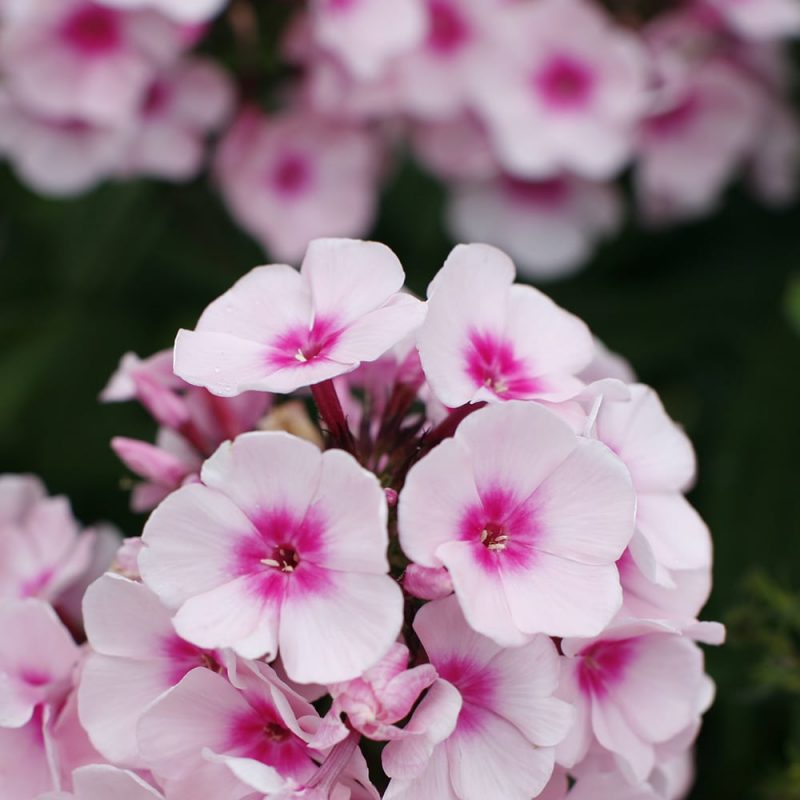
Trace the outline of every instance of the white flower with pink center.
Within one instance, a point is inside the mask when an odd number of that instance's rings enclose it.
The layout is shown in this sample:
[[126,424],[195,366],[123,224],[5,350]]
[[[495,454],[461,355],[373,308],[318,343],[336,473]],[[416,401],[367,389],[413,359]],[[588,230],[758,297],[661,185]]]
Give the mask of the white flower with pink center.
[[566,176],[539,181],[522,181],[505,176],[486,181],[466,182],[456,185],[452,191],[447,216],[455,238],[468,241],[485,241],[503,248],[517,263],[524,274],[536,278],[554,278],[569,275],[585,264],[597,243],[617,230],[622,220],[622,202],[615,185]]
[[577,720],[568,737],[558,748],[558,761],[567,766],[578,764],[595,745],[611,753],[631,783],[640,783],[648,778],[654,767],[661,748],[676,740],[680,740],[686,732],[693,736],[701,714],[706,710],[713,695],[713,685],[703,671],[703,654],[695,642],[655,625],[646,623],[629,623],[612,626],[597,640],[564,640],[562,649],[566,657],[563,662],[559,696],[573,704],[577,711]]
[[425,0],[424,4],[428,20],[427,34],[415,49],[398,58],[390,67],[389,92],[396,92],[398,105],[405,112],[422,119],[447,120],[466,109],[468,102],[468,77],[473,69],[482,69],[480,53],[482,43],[500,11],[502,0]]
[[217,395],[230,396],[249,390],[285,392],[327,380],[355,369],[361,362],[374,361],[421,324],[425,311],[424,303],[400,291],[405,277],[399,261],[387,247],[378,243],[343,240],[314,240],[309,246],[299,273],[287,265],[270,265],[253,270],[207,308],[199,320],[195,331],[180,331],[175,346],[175,372],[191,384],[204,386]]
[[165,19],[150,13],[124,13],[99,5],[91,0],[32,0],[22,13],[14,14],[2,34],[2,61],[8,90],[34,113],[58,119],[76,119],[88,124],[107,125],[123,125],[131,119],[158,66],[175,57],[180,51],[182,43],[178,28]]
[[[264,765],[280,785],[288,780],[300,784],[311,778],[316,772],[315,751],[310,748],[312,720],[319,720],[313,707],[294,693],[266,665],[242,664],[232,683],[208,669],[195,669],[145,710],[137,727],[142,757],[149,766],[179,796],[222,797],[243,798],[253,791],[242,786],[228,764],[234,767],[242,762],[251,769]],[[204,780],[216,785],[216,794],[201,788]]]
[[119,169],[122,175],[146,175],[180,181],[191,179],[202,169],[205,156],[205,137],[225,124],[233,109],[234,93],[229,77],[214,61],[197,58],[186,58],[169,70],[159,74],[149,86],[140,104],[138,115],[128,134],[129,143]]
[[5,91],[0,88],[0,154],[9,161],[19,180],[34,191],[45,196],[59,197],[76,195],[86,191],[116,172],[121,162],[127,142],[125,129],[91,124],[73,117],[52,118],[33,113]]
[[647,218],[659,223],[695,216],[712,210],[735,173],[756,143],[763,110],[763,99],[749,76],[722,59],[693,66],[691,74],[662,98],[660,106],[642,120],[638,137],[635,179],[639,202]]
[[643,54],[636,38],[615,26],[604,12],[586,0],[543,0],[509,6],[494,26],[495,38],[489,40],[479,68],[471,70],[472,95],[476,109],[487,124],[499,158],[509,173],[518,177],[543,178],[568,170],[591,179],[608,179],[620,170],[632,153],[636,123],[643,109],[645,70]]
[[[226,661],[221,654],[202,650],[181,639],[172,626],[170,613],[146,586],[109,572],[87,590],[84,601],[85,628],[92,650],[83,667],[78,695],[81,722],[98,751],[111,761],[129,766],[141,766],[135,728],[143,711],[158,697],[180,681],[192,669],[202,666],[217,671],[223,671]],[[112,691],[121,682],[127,689],[123,692]]]
[[323,48],[336,55],[357,78],[365,79],[376,78],[392,58],[415,47],[425,35],[427,24],[424,0],[407,0],[400,2],[393,0],[314,0],[311,5],[311,26],[315,40]]
[[418,334],[418,347],[426,377],[438,399],[447,406],[456,407],[468,402],[528,399],[564,400],[576,394],[584,385],[574,376],[590,362],[593,350],[592,338],[584,323],[559,307],[534,287],[514,284],[515,270],[513,263],[503,252],[487,245],[457,245],[429,287],[428,314]]
[[568,424],[538,404],[517,402],[490,406],[473,413],[460,424],[454,437],[443,442],[411,469],[399,501],[399,536],[404,552],[413,561],[428,567],[447,566],[467,621],[476,630],[505,646],[521,645],[539,632],[554,636],[597,635],[620,608],[622,598],[616,562],[633,535],[634,495],[626,467],[602,444],[576,436]]
[[541,635],[522,647],[504,649],[468,628],[454,597],[427,604],[416,615],[414,628],[440,678],[417,708],[406,728],[412,735],[389,743],[383,753],[383,767],[392,780],[384,797],[388,800],[414,800],[419,797],[440,800],[477,800],[499,796],[507,800],[526,800],[542,791],[553,771],[555,746],[566,736],[573,719],[572,708],[552,697],[558,681],[558,657],[553,643]]
[[310,443],[280,432],[247,433],[221,448],[203,467],[202,483],[183,487],[165,500],[152,515],[143,534],[145,547],[139,559],[143,580],[169,607],[178,609],[173,622],[180,636],[202,648],[230,647],[246,658],[275,657],[279,649],[288,677],[300,683],[327,683],[353,679],[380,659],[395,640],[402,622],[402,591],[388,574],[385,494],[374,475],[361,468],[351,456],[340,450],[321,452]]
[[215,167],[217,181],[234,218],[275,258],[293,261],[300,259],[310,239],[326,236],[361,236],[368,230],[374,216],[380,168],[381,144],[374,134],[360,123],[350,123],[298,109],[273,117],[265,117],[253,109],[245,109],[226,135],[218,149]]
[[64,497],[48,497],[42,483],[34,476],[2,475],[0,479],[0,598],[16,599],[37,598],[56,604],[63,598],[65,592],[81,581],[92,566],[96,549],[102,544],[106,534],[100,529],[81,529],[74,517],[68,500]]
[[31,721],[37,708],[46,703],[61,704],[70,687],[72,673],[78,661],[79,651],[70,634],[48,603],[33,599],[18,601],[5,601],[0,604],[0,703],[0,728],[21,728]]

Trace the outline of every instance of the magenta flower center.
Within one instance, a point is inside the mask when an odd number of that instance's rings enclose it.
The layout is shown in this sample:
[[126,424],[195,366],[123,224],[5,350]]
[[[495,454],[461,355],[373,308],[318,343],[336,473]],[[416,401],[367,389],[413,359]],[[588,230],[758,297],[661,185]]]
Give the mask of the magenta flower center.
[[439,54],[444,55],[450,55],[462,47],[469,38],[470,32],[466,22],[456,9],[453,4],[439,0],[435,0],[429,3],[430,25],[427,42],[429,48]]
[[289,738],[290,734],[289,730],[275,722],[268,722],[264,727],[263,732],[267,739],[272,742],[279,743],[286,741]]
[[279,159],[271,174],[271,182],[277,193],[286,198],[294,198],[304,193],[311,183],[312,179],[312,169],[308,158],[296,153],[288,153]]
[[509,536],[503,526],[496,523],[490,522],[485,525],[480,535],[480,542],[490,551],[501,551],[506,549],[509,540]]
[[530,377],[528,368],[524,360],[516,356],[512,344],[508,341],[492,334],[474,331],[469,334],[465,357],[467,373],[477,386],[484,386],[498,396],[507,399],[527,397],[538,389],[538,383],[535,378]]
[[523,181],[506,175],[502,182],[503,188],[512,199],[526,205],[549,208],[559,206],[568,198],[569,188],[565,180],[557,178],[539,181]]
[[553,58],[533,78],[535,88],[548,105],[559,110],[571,111],[585,107],[591,96],[595,82],[592,70],[583,62],[570,56],[561,55]]
[[156,116],[165,109],[168,103],[170,92],[168,86],[162,81],[155,81],[151,85],[145,97],[142,107],[142,112],[145,116],[150,117]]
[[265,566],[278,570],[285,573],[293,573],[298,566],[300,562],[299,553],[290,545],[286,544],[282,544],[275,547],[268,558],[261,559],[261,563]]
[[340,335],[340,331],[334,321],[317,318],[311,328],[299,327],[290,330],[278,338],[272,345],[273,350],[269,354],[268,359],[271,365],[282,367],[296,366],[324,356],[334,346]]
[[585,694],[597,697],[604,697],[611,688],[622,680],[635,654],[635,640],[627,640],[600,642],[590,646],[580,654],[580,663],[578,669],[578,682],[581,689]]
[[106,55],[119,47],[122,39],[121,27],[118,15],[109,9],[91,5],[87,5],[80,8],[66,20],[61,32],[64,41],[83,55],[90,56]]

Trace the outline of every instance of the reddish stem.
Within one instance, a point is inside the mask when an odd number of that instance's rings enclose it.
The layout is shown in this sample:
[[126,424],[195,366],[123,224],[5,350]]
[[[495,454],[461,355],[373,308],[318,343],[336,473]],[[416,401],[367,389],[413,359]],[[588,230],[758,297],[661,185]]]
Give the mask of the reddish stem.
[[354,438],[348,426],[346,418],[332,380],[327,380],[311,386],[312,396],[319,412],[320,417],[326,426],[331,446],[342,448],[355,455],[356,448]]

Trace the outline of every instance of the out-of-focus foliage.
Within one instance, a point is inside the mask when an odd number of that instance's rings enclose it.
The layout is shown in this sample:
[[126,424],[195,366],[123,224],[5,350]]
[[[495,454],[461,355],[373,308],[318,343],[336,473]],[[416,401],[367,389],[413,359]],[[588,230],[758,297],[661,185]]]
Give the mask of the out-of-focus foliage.
[[728,621],[732,647],[743,653],[752,671],[752,702],[764,705],[774,702],[782,703],[789,709],[794,721],[782,754],[785,766],[771,768],[761,781],[760,796],[767,800],[797,800],[800,796],[800,730],[797,722],[800,717],[800,592],[790,589],[774,580],[760,570],[755,570],[744,580],[742,602],[729,613]]

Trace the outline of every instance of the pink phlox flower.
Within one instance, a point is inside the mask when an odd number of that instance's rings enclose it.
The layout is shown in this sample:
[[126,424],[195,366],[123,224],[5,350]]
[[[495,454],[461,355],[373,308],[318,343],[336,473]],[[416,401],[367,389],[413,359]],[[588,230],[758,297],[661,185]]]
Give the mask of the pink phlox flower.
[[498,156],[506,170],[517,178],[548,178],[567,170],[594,181],[612,178],[632,155],[636,125],[646,102],[645,85],[646,68],[643,50],[637,38],[616,25],[597,4],[582,0],[545,0],[535,3],[509,4],[493,26],[493,36],[487,43],[480,65],[471,71],[471,96],[476,111],[487,125]]
[[402,291],[404,272],[395,255],[385,246],[374,242],[322,239],[311,242],[299,272],[286,265],[270,265],[253,270],[204,310],[195,331],[180,331],[175,346],[175,371],[191,384],[204,386],[216,395],[233,396],[249,389],[285,393],[350,372],[361,363],[376,360],[421,324],[426,305]]
[[299,260],[311,239],[328,236],[361,236],[367,232],[374,217],[383,148],[375,132],[358,120],[348,122],[335,115],[325,116],[300,107],[273,117],[265,117],[257,109],[245,107],[220,144],[214,165],[217,182],[233,218],[275,258],[292,262]]
[[[231,659],[225,653],[200,649],[181,639],[172,626],[170,612],[145,585],[119,575],[108,573],[95,582],[86,592],[84,607],[86,631],[91,649],[82,672],[78,696],[81,721],[97,750],[111,761],[131,767],[142,766],[135,729],[139,719],[146,708],[193,669],[203,667],[216,672],[226,672]],[[124,692],[117,692],[114,687],[123,684],[126,688]]]
[[346,714],[351,726],[368,738],[379,741],[384,741],[402,737],[403,731],[395,725],[408,715],[422,692],[430,686],[437,677],[436,671],[429,663],[408,669],[409,651],[405,645],[396,642],[380,661],[355,680],[328,686],[333,699],[331,714],[335,715]]
[[150,12],[124,12],[102,6],[91,0],[31,0],[19,14],[12,15],[2,34],[2,62],[7,89],[33,113],[56,120],[77,120],[88,124],[123,126],[132,119],[151,79],[159,68],[177,57],[183,46],[179,28],[164,17]]
[[166,786],[176,792],[196,789],[199,797],[214,797],[214,793],[201,787],[207,781],[219,792],[226,786],[224,797],[241,798],[253,792],[240,781],[236,765],[240,765],[243,772],[264,771],[270,775],[278,788],[291,782],[299,786],[314,778],[323,755],[309,745],[313,735],[311,722],[319,717],[312,706],[289,689],[268,666],[252,662],[241,662],[228,679],[208,669],[193,669],[174,687],[151,704],[142,715],[137,727],[140,752],[144,761]]
[[447,211],[449,226],[457,240],[484,241],[502,248],[516,261],[522,273],[529,277],[541,279],[561,278],[574,273],[587,262],[598,243],[617,231],[622,221],[623,211],[621,196],[614,185],[564,175],[538,181],[524,181],[506,176],[495,177],[488,180],[463,182],[453,188]]
[[114,173],[119,166],[126,144],[125,128],[88,123],[75,117],[53,118],[32,111],[22,104],[3,87],[0,91],[0,155],[9,162],[20,181],[34,191],[45,196],[62,197],[78,195],[90,189]]
[[3,632],[0,642],[0,727],[20,728],[30,722],[36,709],[46,703],[59,708],[71,686],[72,673],[78,662],[79,650],[71,635],[57,616],[50,605],[37,599],[30,598],[25,600],[7,600],[0,603],[0,628]]
[[220,129],[233,111],[234,93],[230,78],[217,64],[210,60],[195,57],[183,59],[170,69],[159,74],[150,84],[141,102],[136,120],[130,126],[128,146],[118,171],[124,176],[146,175],[176,181],[185,181],[195,177],[202,167],[205,157],[205,140],[207,135]]
[[0,598],[39,598],[57,605],[66,591],[83,580],[106,543],[106,529],[82,529],[74,518],[68,499],[60,496],[48,497],[44,487],[38,479],[32,476],[2,475],[0,479]]
[[468,402],[542,398],[550,400],[567,399],[580,390],[583,384],[574,376],[589,363],[593,349],[591,335],[582,321],[562,309],[533,287],[514,284],[515,270],[512,261],[501,251],[487,245],[457,245],[428,288],[428,313],[418,333],[418,346],[425,375],[434,393],[446,406],[457,407]]
[[713,699],[713,685],[703,670],[703,654],[696,644],[661,624],[634,621],[615,624],[594,640],[564,640],[561,645],[564,655],[559,696],[576,706],[577,721],[568,738],[559,746],[558,761],[567,766],[578,764],[594,746],[601,748],[613,756],[618,767],[633,784],[646,780],[655,766],[658,757],[664,753],[684,750],[696,734],[701,716]]
[[558,658],[554,645],[546,636],[537,637],[522,647],[504,649],[469,628],[454,597],[424,605],[415,618],[414,627],[439,677],[407,723],[410,735],[390,742],[383,751],[383,769],[392,779],[384,797],[388,800],[428,797],[440,800],[472,800],[476,798],[503,797],[512,800],[525,800],[540,793],[553,773],[555,745],[564,738],[573,720],[572,708],[552,696],[558,681]]
[[399,536],[402,549],[411,560],[426,567],[447,567],[469,625],[507,647],[522,644],[539,632],[560,637],[578,631],[600,632],[620,608],[622,597],[615,563],[633,534],[634,495],[629,476],[622,462],[601,443],[577,436],[566,422],[536,403],[512,402],[487,406],[464,419],[453,437],[441,443],[411,469],[399,500]]
[[685,48],[685,42],[661,42],[659,29],[655,28],[653,34],[656,63],[667,62],[670,71],[662,75],[663,86],[652,109],[642,120],[638,136],[635,179],[639,203],[646,218],[657,223],[695,217],[713,209],[736,171],[740,168],[760,136],[764,107],[764,98],[755,81],[728,58],[710,57],[703,61],[684,59],[684,64],[677,68],[668,60],[678,58],[672,48]]
[[202,648],[230,647],[247,659],[280,654],[289,677],[300,683],[327,683],[353,679],[384,656],[399,632],[402,618],[402,591],[388,574],[385,494],[376,478],[342,450],[319,451],[313,444],[281,432],[253,432],[223,445],[202,469],[202,483],[181,487],[157,508],[145,526],[139,564],[144,581],[176,613],[174,623],[180,636]]

